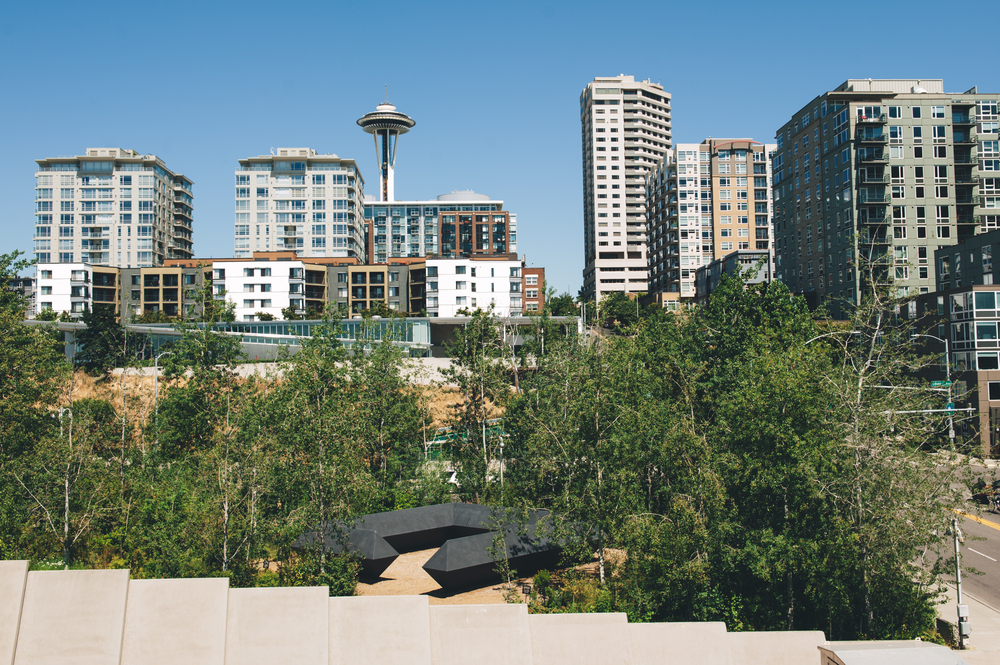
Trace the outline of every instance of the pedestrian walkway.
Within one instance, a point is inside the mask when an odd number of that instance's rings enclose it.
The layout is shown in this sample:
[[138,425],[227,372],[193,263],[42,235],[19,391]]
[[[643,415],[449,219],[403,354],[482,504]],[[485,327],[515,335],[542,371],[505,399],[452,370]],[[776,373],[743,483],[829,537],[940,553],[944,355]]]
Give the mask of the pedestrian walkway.
[[[961,652],[962,658],[972,665],[997,665],[1000,661],[1000,609],[985,603],[971,596],[963,590],[963,602],[968,605],[971,631],[971,637],[967,642],[966,650]],[[957,599],[955,589],[949,585],[943,597],[947,599],[946,603],[938,607],[939,616],[953,624],[957,622]]]

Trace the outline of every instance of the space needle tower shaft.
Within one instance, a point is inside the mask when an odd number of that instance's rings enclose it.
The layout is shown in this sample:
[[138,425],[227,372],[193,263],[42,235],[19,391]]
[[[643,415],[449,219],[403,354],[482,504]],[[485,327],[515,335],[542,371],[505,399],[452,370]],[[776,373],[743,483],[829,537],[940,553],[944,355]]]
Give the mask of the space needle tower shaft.
[[375,111],[365,115],[356,122],[366,132],[372,134],[375,142],[376,156],[380,166],[380,176],[379,201],[394,201],[394,180],[393,176],[396,152],[399,136],[406,133],[415,125],[415,121],[405,114],[396,111],[396,107],[386,101],[376,107]]

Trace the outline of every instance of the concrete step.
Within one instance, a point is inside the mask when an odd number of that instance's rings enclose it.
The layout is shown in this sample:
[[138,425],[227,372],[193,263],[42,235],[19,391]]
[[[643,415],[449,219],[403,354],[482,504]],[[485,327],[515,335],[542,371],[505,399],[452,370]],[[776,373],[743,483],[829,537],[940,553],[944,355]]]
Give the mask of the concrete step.
[[531,635],[526,605],[491,605],[430,606],[430,631],[432,662],[436,665],[466,665],[473,662],[479,665],[506,665],[510,663],[529,665],[533,664]]
[[273,665],[279,663],[294,663],[298,665],[329,665],[329,587],[303,587],[281,588],[267,588],[230,589],[228,593],[228,608],[226,630],[226,665]]
[[630,665],[632,661],[631,643],[626,613],[600,613],[596,614],[542,614],[530,615],[528,621],[531,632],[532,653],[534,665],[592,664],[597,665]]
[[809,665],[818,662],[818,647],[825,644],[826,640],[823,631],[760,631],[758,632],[742,632],[728,633],[733,662],[739,665]]
[[226,629],[229,586],[229,578],[207,578],[203,579],[174,579],[132,580],[129,584],[121,665],[225,665]]
[[0,561],[0,665],[11,665],[14,660],[14,654],[20,620],[22,605],[29,565],[29,561]]
[[72,663],[76,665],[119,665],[121,654],[129,575],[129,570],[95,570],[91,571],[31,571],[27,577],[14,663],[18,665],[47,665],[51,663]]
[[645,623],[629,625],[629,633],[631,641],[633,665],[687,665],[691,663],[698,663],[702,665],[734,665],[725,623],[721,622],[676,622],[674,623]]
[[334,597],[329,599],[329,665],[431,665],[430,616],[428,597],[424,596],[356,596],[352,597]]

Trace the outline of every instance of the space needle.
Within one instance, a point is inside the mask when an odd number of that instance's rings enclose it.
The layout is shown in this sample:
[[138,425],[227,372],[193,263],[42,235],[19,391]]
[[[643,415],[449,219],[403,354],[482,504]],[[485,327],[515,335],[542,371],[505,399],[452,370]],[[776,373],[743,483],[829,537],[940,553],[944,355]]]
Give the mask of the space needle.
[[365,115],[356,122],[366,132],[372,134],[375,140],[376,157],[380,164],[380,201],[394,201],[394,180],[393,176],[396,150],[399,136],[406,133],[415,125],[415,121],[405,114],[397,112],[395,105],[389,104],[387,100],[383,103],[377,106],[375,111]]

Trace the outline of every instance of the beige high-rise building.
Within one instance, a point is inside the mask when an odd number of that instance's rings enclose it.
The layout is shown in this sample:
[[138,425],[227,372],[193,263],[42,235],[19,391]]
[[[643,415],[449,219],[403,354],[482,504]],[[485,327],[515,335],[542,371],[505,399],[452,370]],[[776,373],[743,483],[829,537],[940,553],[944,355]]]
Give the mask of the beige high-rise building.
[[353,258],[365,263],[364,182],[354,160],[341,158],[333,154],[320,154],[309,148],[279,148],[270,154],[241,159],[235,174],[235,209],[234,254],[235,258],[250,258],[253,252],[294,251],[303,257],[334,257]]
[[35,257],[39,263],[88,264],[126,268],[164,265],[165,259],[186,259],[193,256],[193,184],[191,180],[170,170],[159,157],[117,148],[88,148],[85,155],[37,159],[36,188]]
[[777,146],[762,144],[751,139],[708,139],[699,144],[677,144],[647,176],[645,191],[648,237],[649,290],[661,302],[691,301],[695,296],[695,278],[698,268],[740,250],[771,251],[771,176],[770,155]]
[[648,81],[636,82],[632,76],[621,75],[616,77],[599,77],[587,84],[580,97],[583,161],[585,267],[583,271],[583,294],[585,298],[598,300],[607,292],[645,293],[649,290],[647,280],[645,188],[646,175],[670,148],[672,139],[670,97],[659,84]]
[[777,150],[773,159],[774,183],[775,275],[794,292],[806,295],[814,305],[828,299],[835,314],[848,311],[837,303],[856,303],[868,285],[866,266],[873,265],[875,280],[891,283],[904,293],[917,294],[935,291],[933,259],[935,249],[958,243],[1000,225],[1000,154],[998,147],[998,93],[979,93],[975,87],[962,93],[946,93],[941,79],[852,79],[812,100],[796,112],[777,132]]

